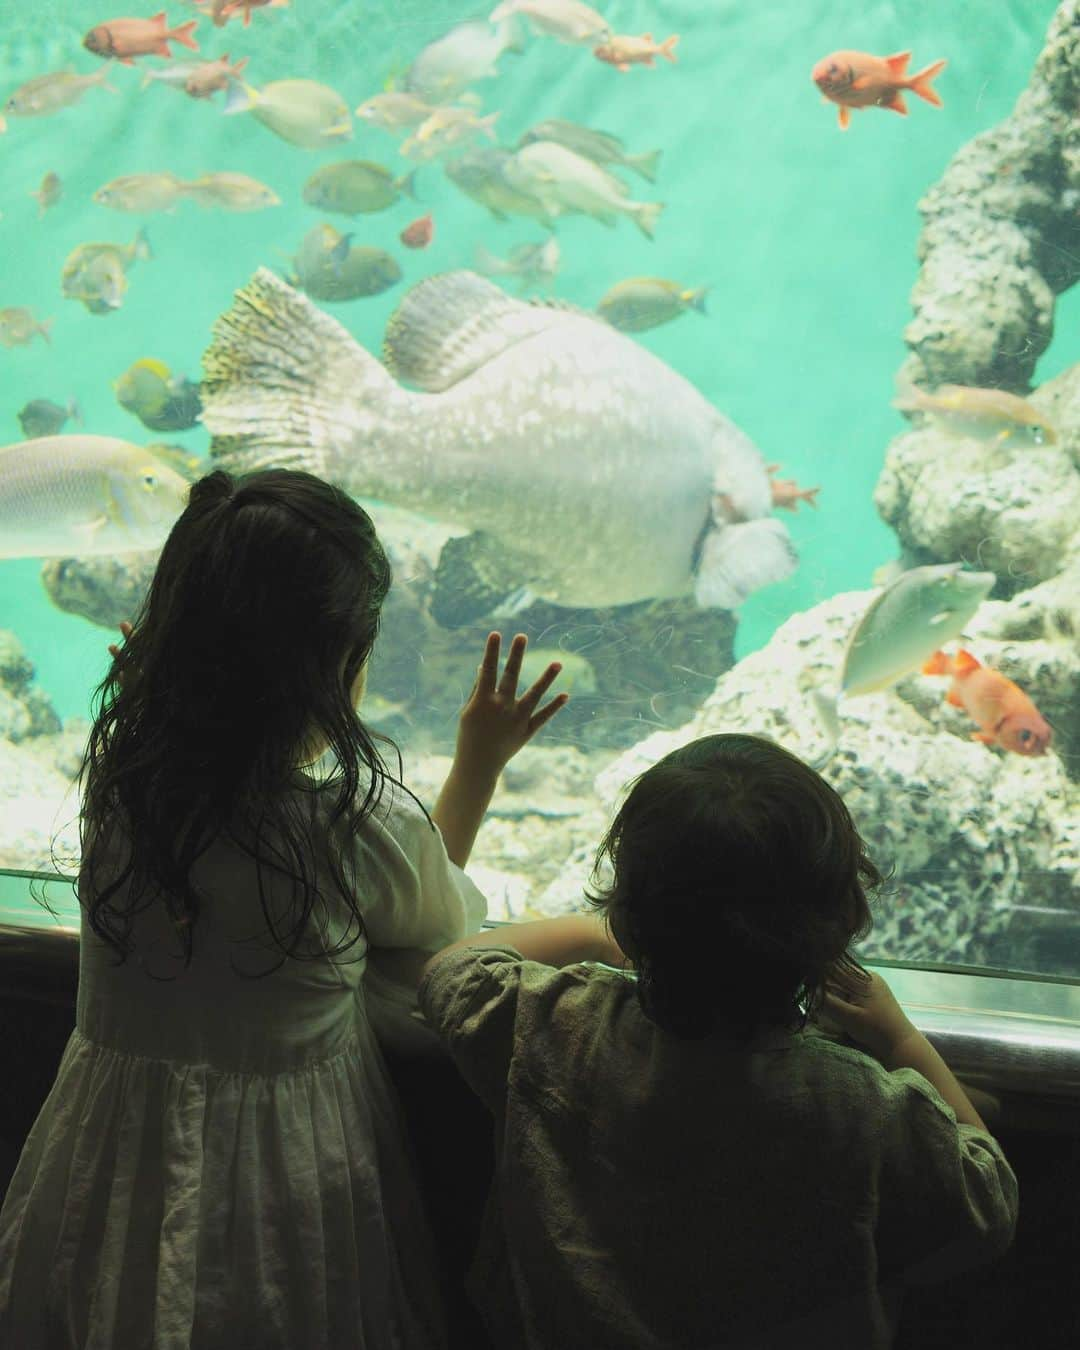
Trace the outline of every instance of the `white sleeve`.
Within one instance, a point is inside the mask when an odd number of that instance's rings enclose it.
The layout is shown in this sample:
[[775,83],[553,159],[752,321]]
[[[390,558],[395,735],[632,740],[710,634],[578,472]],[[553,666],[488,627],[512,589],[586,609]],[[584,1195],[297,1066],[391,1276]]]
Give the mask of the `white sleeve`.
[[[440,832],[410,797],[396,788],[391,803],[387,785],[387,805],[380,803],[357,842],[362,854],[358,859],[358,881],[363,877],[364,893],[358,896],[370,947],[411,947],[434,952],[480,928],[487,913],[486,898],[464,872],[449,859]],[[363,979],[368,1015],[382,1043],[405,1052],[437,1049],[437,1039],[419,1012],[415,988],[397,983],[368,961]]]
[[371,947],[412,947],[434,952],[480,928],[487,912],[487,900],[465,872],[449,859],[440,831],[411,798],[400,790],[387,786],[385,804],[380,802],[359,839],[358,879],[365,889],[357,895]]

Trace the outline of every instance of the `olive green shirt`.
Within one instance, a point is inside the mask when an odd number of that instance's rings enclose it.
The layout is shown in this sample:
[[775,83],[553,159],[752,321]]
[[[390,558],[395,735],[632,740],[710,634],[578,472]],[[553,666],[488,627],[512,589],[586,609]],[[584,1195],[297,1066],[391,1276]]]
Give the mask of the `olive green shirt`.
[[496,1174],[469,1286],[499,1349],[770,1350],[828,1341],[867,1350],[891,1345],[904,1284],[933,1282],[995,1257],[1010,1244],[1017,1216],[1017,1182],[997,1142],[983,1130],[961,1124],[935,1089],[915,1070],[888,1072],[871,1056],[817,1031],[769,1032],[746,1049],[718,1034],[701,1041],[679,1040],[642,1015],[632,979],[604,968],[579,965],[559,970],[525,960],[511,948],[459,948],[435,964],[419,990],[420,1005],[468,1082],[495,1115]]

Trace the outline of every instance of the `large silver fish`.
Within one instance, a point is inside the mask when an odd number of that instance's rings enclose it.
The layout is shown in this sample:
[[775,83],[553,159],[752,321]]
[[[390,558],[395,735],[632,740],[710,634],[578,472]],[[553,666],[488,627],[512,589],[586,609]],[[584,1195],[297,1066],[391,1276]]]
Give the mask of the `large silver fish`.
[[77,434],[47,436],[0,447],[0,558],[107,555],[152,549],[161,545],[186,504],[191,483],[153,452],[116,438]]
[[203,421],[214,436],[211,455],[236,472],[274,466],[307,469],[358,496],[383,500],[473,531],[476,542],[497,549],[521,584],[537,596],[568,607],[599,607],[694,593],[701,606],[735,608],[754,590],[791,574],[797,558],[784,525],[769,516],[773,501],[765,460],[753,442],[666,363],[591,315],[570,307],[519,302],[470,271],[428,278],[411,289],[388,324],[382,365],[335,321],[266,269],[260,269],[217,323],[204,362]]

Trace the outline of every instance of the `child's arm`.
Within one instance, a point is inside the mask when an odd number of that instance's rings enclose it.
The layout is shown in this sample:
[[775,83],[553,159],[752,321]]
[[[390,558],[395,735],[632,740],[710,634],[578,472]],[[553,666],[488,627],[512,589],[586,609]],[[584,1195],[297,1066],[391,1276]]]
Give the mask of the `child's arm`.
[[431,814],[441,833],[449,859],[460,867],[465,867],[477,834],[498,781],[499,771],[487,772],[460,761],[460,755],[455,755],[450,771]]
[[381,950],[370,954],[382,972],[401,983],[418,986],[431,967],[449,953],[468,947],[512,946],[527,959],[559,968],[582,961],[596,961],[620,968],[628,964],[626,958],[608,931],[602,918],[591,915],[571,915],[555,918],[501,926],[473,934],[451,944],[434,954],[413,949]]
[[431,815],[441,831],[449,858],[461,868],[465,865],[503,767],[566,702],[569,696],[561,693],[536,712],[537,706],[562,667],[553,662],[519,700],[516,689],[528,638],[519,634],[512,640],[502,677],[497,679],[501,636],[495,632],[489,634],[475,685],[461,715],[453,765]]

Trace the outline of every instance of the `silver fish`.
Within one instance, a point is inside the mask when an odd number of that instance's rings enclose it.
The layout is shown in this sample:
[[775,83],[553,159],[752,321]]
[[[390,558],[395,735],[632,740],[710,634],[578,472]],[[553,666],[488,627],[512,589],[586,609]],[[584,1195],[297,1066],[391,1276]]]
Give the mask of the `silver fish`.
[[430,103],[442,103],[453,99],[475,81],[496,76],[498,58],[509,48],[515,48],[515,31],[512,22],[493,24],[481,19],[460,23],[423,48],[404,75],[403,90]]
[[526,17],[535,32],[569,44],[591,43],[605,41],[610,37],[611,29],[606,19],[595,10],[578,0],[504,0],[491,12],[490,21],[497,22],[518,14]]
[[903,572],[873,600],[849,639],[841,679],[841,691],[850,696],[882,690],[919,667],[941,645],[960,635],[997,580],[992,572],[967,572],[958,564],[920,566]]
[[498,146],[472,147],[460,156],[444,163],[446,175],[460,190],[490,211],[496,219],[505,220],[514,214],[537,219],[550,228],[554,227],[555,214],[568,214],[565,208],[553,214],[535,197],[512,186],[507,179],[506,170],[515,157],[512,152]]
[[596,163],[554,142],[534,141],[520,148],[504,168],[505,177],[512,187],[536,198],[552,216],[568,210],[582,211],[610,226],[619,214],[629,216],[646,236],[652,240],[657,220],[663,208],[663,203],[630,200],[626,184]]
[[4,104],[3,111],[7,116],[24,117],[48,115],[79,102],[88,90],[96,86],[102,87],[114,94],[120,92],[107,82],[111,67],[111,62],[92,75],[81,75],[69,70],[48,73],[34,78],[18,88]]
[[272,466],[304,468],[357,495],[381,499],[473,531],[471,538],[494,541],[515,564],[523,587],[561,606],[597,607],[693,593],[700,606],[734,608],[756,589],[791,574],[797,559],[785,526],[770,517],[771,493],[765,460],[753,442],[671,367],[603,322],[569,306],[532,305],[513,299],[471,271],[428,278],[411,289],[388,324],[382,362],[361,347],[343,327],[266,269],[260,269],[214,326],[214,336],[204,358],[203,421],[214,437],[211,454],[236,472]]
[[46,436],[0,447],[0,558],[108,555],[160,547],[186,503],[190,484],[176,471],[144,449],[117,438],[78,434]]
[[593,129],[562,119],[546,119],[524,132],[518,140],[518,147],[537,141],[546,141],[558,143],[602,166],[611,166],[632,170],[650,182],[654,182],[662,153],[660,149],[638,154],[627,154],[621,139],[609,133]]

